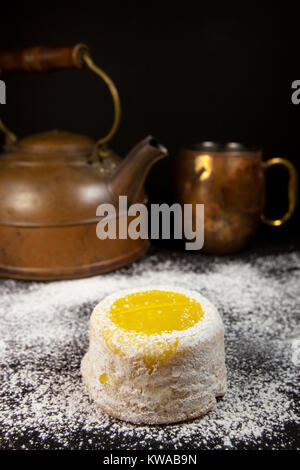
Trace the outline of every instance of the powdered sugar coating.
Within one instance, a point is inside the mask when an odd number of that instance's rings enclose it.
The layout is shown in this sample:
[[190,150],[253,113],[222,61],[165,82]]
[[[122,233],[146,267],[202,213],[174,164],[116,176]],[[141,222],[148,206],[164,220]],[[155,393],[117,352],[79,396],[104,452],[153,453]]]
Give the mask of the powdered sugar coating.
[[[149,448],[242,448],[299,448],[295,430],[299,422],[296,401],[298,390],[299,364],[295,348],[300,337],[299,314],[300,255],[296,252],[265,256],[247,255],[228,258],[164,254],[153,254],[130,267],[117,272],[89,279],[48,283],[29,283],[4,280],[0,282],[0,348],[1,370],[0,413],[1,448]],[[91,311],[100,300],[114,291],[129,287],[155,284],[161,285],[172,284],[203,293],[217,306],[225,324],[225,344],[228,375],[228,393],[212,412],[202,418],[187,423],[161,426],[136,426],[121,422],[101,413],[89,399],[80,377],[80,361],[88,346],[88,322]]]
[[[196,292],[173,286],[145,286],[143,287],[118,291],[107,297],[96,306],[90,320],[90,340],[89,349],[82,362],[81,368],[82,376],[91,397],[100,408],[112,416],[134,423],[160,424],[178,422],[201,416],[215,407],[217,398],[226,394],[226,371],[224,357],[224,330],[222,321],[216,309],[209,300]],[[165,331],[150,335],[121,329],[111,320],[111,308],[116,301],[129,295],[149,290],[170,291],[181,294],[196,301],[203,312],[201,319],[191,327],[183,330]],[[105,381],[101,380],[105,375]]]
[[[223,328],[221,319],[216,309],[209,300],[197,292],[171,285],[165,286],[149,285],[151,286],[145,286],[119,290],[108,296],[95,307],[90,321],[97,325],[100,334],[103,329],[109,329],[112,333],[120,329],[110,320],[110,310],[115,301],[122,297],[132,294],[149,290],[171,291],[177,293],[186,295],[191,299],[196,300],[201,306],[204,314],[200,321],[193,326],[187,329],[178,331],[166,332],[151,335],[151,341],[147,335],[134,333],[129,331],[122,331],[122,335],[126,344],[126,352],[130,355],[135,355],[143,352],[145,348],[148,348],[157,342],[165,341],[170,344],[178,342],[178,351],[184,348],[186,343],[190,347],[192,342],[195,341],[196,335],[200,333],[203,338],[208,337],[211,335],[216,323],[221,328]],[[118,336],[112,335],[111,341],[116,348],[121,346]]]

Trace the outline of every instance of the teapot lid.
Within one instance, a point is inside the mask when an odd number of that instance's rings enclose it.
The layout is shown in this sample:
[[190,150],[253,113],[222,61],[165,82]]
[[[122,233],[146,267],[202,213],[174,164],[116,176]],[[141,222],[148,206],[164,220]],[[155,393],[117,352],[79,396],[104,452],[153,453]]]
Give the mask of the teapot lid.
[[38,154],[80,155],[86,155],[91,153],[95,144],[93,140],[86,136],[65,131],[52,130],[52,131],[43,132],[26,137],[18,141],[14,148],[16,150],[27,153]]

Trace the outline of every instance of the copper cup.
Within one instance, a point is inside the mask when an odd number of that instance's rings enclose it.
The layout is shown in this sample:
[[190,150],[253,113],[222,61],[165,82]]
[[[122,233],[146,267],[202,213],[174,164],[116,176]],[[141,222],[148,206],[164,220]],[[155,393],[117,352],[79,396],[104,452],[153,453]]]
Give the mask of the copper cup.
[[[204,204],[204,245],[203,249],[207,252],[222,254],[238,252],[246,248],[256,235],[260,222],[277,227],[283,224],[290,218],[294,211],[296,203],[297,185],[297,173],[293,164],[289,161],[282,158],[273,158],[265,162],[262,159],[262,149],[250,149],[239,143],[229,143],[225,145],[221,145],[211,142],[204,142],[201,144],[181,149],[175,168],[175,192],[179,203],[193,205],[193,220],[196,216],[195,204]],[[282,218],[273,220],[268,218],[264,215],[265,199],[265,169],[275,165],[281,165],[285,167],[289,174],[288,194],[289,198],[289,205],[288,210]]]

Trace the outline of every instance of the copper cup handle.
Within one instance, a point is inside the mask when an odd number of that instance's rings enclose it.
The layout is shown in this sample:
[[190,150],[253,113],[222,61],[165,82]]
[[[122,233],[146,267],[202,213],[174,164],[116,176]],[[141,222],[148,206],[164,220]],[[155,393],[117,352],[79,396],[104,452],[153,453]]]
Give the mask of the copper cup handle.
[[276,165],[280,165],[284,166],[287,170],[289,174],[288,190],[288,194],[289,206],[287,211],[282,218],[276,219],[271,219],[267,218],[263,213],[261,216],[261,221],[270,226],[281,226],[291,217],[295,210],[297,197],[297,190],[298,182],[297,171],[294,165],[289,161],[285,159],[281,158],[273,158],[263,163],[265,170],[272,166]]

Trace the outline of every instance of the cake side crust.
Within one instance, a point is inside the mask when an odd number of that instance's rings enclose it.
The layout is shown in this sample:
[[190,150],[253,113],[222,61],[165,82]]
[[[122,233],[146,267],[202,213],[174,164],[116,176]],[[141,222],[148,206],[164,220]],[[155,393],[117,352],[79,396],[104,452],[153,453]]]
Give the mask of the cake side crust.
[[[101,334],[102,330],[101,319],[106,317],[109,307],[116,296],[111,296],[97,306],[92,314],[90,322],[90,347],[82,362],[81,370],[84,382],[88,389],[90,396],[102,410],[113,416],[130,422],[155,424],[176,422],[194,418],[204,414],[216,406],[216,396],[223,396],[226,392],[226,372],[224,356],[224,330],[222,321],[214,306],[206,299],[199,294],[193,293],[201,304],[205,313],[204,318],[196,326],[182,332],[174,332],[163,340],[176,341],[176,347],[172,354],[163,360],[158,354],[156,363],[150,367],[145,360],[145,349],[146,339],[142,338],[139,344],[133,344],[132,348],[127,348],[127,354],[118,354],[106,342]],[[157,348],[162,347],[159,342]]]

